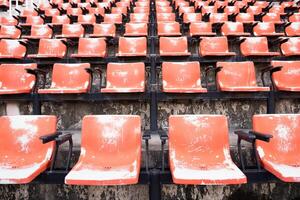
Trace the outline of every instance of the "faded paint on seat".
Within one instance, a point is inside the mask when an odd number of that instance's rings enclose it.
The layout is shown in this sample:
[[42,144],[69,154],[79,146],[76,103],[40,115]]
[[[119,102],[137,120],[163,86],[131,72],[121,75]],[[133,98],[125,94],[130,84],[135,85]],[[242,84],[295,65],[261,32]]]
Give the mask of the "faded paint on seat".
[[138,183],[138,179],[140,170],[141,154],[141,120],[139,116],[133,115],[92,115],[83,117],[82,128],[81,153],[77,163],[66,177],[65,182],[66,184],[77,185],[117,185],[134,184]]
[[169,155],[170,169],[172,174],[173,182],[177,184],[217,185],[232,184],[241,184],[247,181],[245,176],[233,162],[230,155],[227,120],[225,116],[219,115],[171,115],[169,118]]
[[198,93],[207,92],[207,90],[201,86],[201,79],[200,66],[199,62],[163,62],[162,65],[162,74],[163,88],[163,92],[176,93]]
[[143,63],[108,63],[107,68],[107,75],[106,88],[102,88],[100,92],[109,93],[125,93],[140,92],[144,92],[145,90],[145,64]]
[[41,136],[51,134],[56,132],[56,124],[57,120],[55,116],[39,115],[40,116],[24,115],[22,116],[1,116],[0,119],[1,138],[0,143],[1,147],[0,156],[0,184],[24,184],[30,182],[41,173],[47,169],[50,164],[53,152],[54,152],[54,141],[43,145],[39,138]]
[[253,115],[253,130],[261,133],[270,134],[273,136],[268,143],[262,141],[256,140],[256,149],[261,162],[264,168],[273,174],[281,180],[285,182],[300,182],[300,162],[299,158],[300,144],[299,146],[300,138],[300,114],[268,114],[263,115]]
[[85,69],[90,67],[90,63],[68,64],[62,64],[56,63],[53,67],[52,76],[52,80],[50,88],[46,89],[40,89],[39,88],[38,93],[45,93],[43,94],[52,93],[86,93],[88,90],[90,86],[90,76],[86,71]]

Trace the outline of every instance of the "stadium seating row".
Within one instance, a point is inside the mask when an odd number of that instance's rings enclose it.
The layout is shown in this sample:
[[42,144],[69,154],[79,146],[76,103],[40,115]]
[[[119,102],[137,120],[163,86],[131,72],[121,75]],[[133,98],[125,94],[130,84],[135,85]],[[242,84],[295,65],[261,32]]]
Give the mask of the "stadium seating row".
[[[8,58],[21,59],[25,57],[32,58],[50,58],[79,57],[93,58],[96,57],[102,58],[106,57],[106,42],[105,38],[79,38],[77,53],[69,55],[67,53],[68,46],[70,46],[69,42],[65,39],[40,39],[38,46],[38,53],[26,55],[28,42],[27,40],[20,40],[2,39],[0,42],[0,58]],[[241,56],[295,56],[300,55],[300,37],[281,38],[273,42],[280,44],[281,53],[277,52],[269,52],[268,41],[266,37],[245,37],[239,39]],[[201,37],[199,44],[199,56],[233,56],[238,55],[238,52],[229,52],[228,41],[226,37]],[[130,57],[147,56],[147,37],[120,37],[118,43],[118,53],[116,53],[116,57]],[[159,56],[190,56],[191,54],[188,48],[188,37],[161,37],[159,40]]]
[[[21,38],[26,39],[39,39],[64,38],[97,37],[116,37],[116,28],[114,24],[95,24],[92,26],[93,30],[91,35],[83,25],[79,24],[63,24],[61,30],[61,34],[57,34],[52,25],[32,25],[30,29],[30,33],[26,35],[26,30],[19,26],[6,25],[2,25],[0,29],[0,39],[17,39]],[[300,22],[289,23],[285,25],[284,32],[277,32],[274,23],[256,23],[252,25],[253,29],[246,33],[243,24],[238,22],[226,22],[221,24],[220,29],[213,31],[212,23],[200,22],[195,23],[191,23],[187,35],[192,36],[215,36],[219,35],[224,36],[237,36],[235,37],[256,36],[276,37],[283,36],[300,36],[299,29],[300,31]],[[181,25],[177,22],[159,22],[157,25],[157,36],[180,36],[184,35]],[[125,23],[125,29],[124,36],[148,36],[149,29],[147,23]]]
[[[138,183],[140,170],[142,134],[140,116],[134,115],[91,115],[83,117],[82,126],[81,154],[77,163],[65,178],[65,183],[73,185],[109,185],[132,184]],[[177,184],[198,184],[202,185],[215,184],[241,184],[247,182],[247,178],[231,159],[229,146],[227,118],[222,115],[170,115],[169,122],[168,140],[169,144],[169,160],[173,181]],[[39,115],[41,116],[0,116],[1,139],[0,162],[0,184],[18,184],[30,182],[47,169],[56,157],[54,152],[57,145],[72,140],[72,134],[63,134],[56,131],[57,120],[55,116]],[[236,131],[239,140],[243,139],[253,144],[258,157],[264,168],[283,181],[290,182],[299,182],[299,160],[296,156],[300,149],[298,144],[300,127],[300,115],[294,114],[272,114],[268,115],[253,115],[253,132]]]
[[[100,87],[97,92],[110,93],[121,93],[146,92],[146,82],[145,63],[139,63],[108,63],[106,73],[102,72],[100,68],[91,68],[89,63],[71,64],[54,64],[51,77],[52,77],[50,88],[46,88],[40,84],[46,81],[39,78],[39,74],[43,75],[50,74],[48,70],[37,69],[37,64],[4,64],[0,65],[0,94],[16,94],[36,92],[41,94],[54,93],[86,93],[91,91],[93,82],[93,78],[96,74],[100,75]],[[300,61],[272,61],[270,67],[267,67],[262,70],[262,80],[265,86],[258,86],[256,79],[255,68],[253,62],[218,62],[215,67],[210,67],[205,71],[213,70],[216,74],[216,85],[220,91],[252,92],[269,91],[270,89],[266,84],[264,78],[264,73],[271,72],[271,78],[274,90],[285,91],[300,91],[300,85],[299,81],[300,71]],[[162,91],[170,93],[198,93],[207,92],[207,88],[202,88],[200,66],[199,62],[162,62]]]

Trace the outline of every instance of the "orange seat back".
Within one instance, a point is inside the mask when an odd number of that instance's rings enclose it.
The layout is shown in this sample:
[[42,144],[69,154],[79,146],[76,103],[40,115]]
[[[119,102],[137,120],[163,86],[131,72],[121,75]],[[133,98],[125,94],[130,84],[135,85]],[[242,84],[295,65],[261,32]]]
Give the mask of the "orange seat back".
[[80,24],[64,24],[62,28],[62,35],[66,37],[83,37],[84,33],[84,29],[82,25]]
[[274,67],[282,66],[282,69],[279,71],[272,74],[272,77],[274,81],[274,83],[278,89],[283,88],[290,88],[294,87],[300,89],[300,61],[272,61],[271,64]]
[[104,19],[103,23],[109,23],[118,24],[122,24],[122,14],[106,14],[104,15]]
[[73,89],[85,89],[89,86],[90,80],[90,75],[86,72],[85,68],[89,68],[91,64],[87,63],[71,64],[65,64],[57,63],[53,66],[51,88],[68,89],[68,88]]
[[78,18],[78,23],[81,24],[92,24],[96,23],[96,16],[93,14],[87,14],[85,15],[79,15]]
[[19,38],[21,34],[21,30],[15,27],[16,26],[11,26],[1,25],[0,33],[1,37],[9,38],[13,39],[17,39]]
[[161,37],[159,41],[160,54],[166,54],[164,53],[170,54],[175,53],[188,53],[188,44],[187,37]]
[[219,88],[226,87],[243,87],[252,86],[256,87],[257,85],[255,72],[255,68],[253,62],[249,62],[247,61],[245,62],[217,62],[217,67],[222,67],[221,71],[217,73],[216,80],[217,80],[217,84]]
[[31,36],[42,38],[49,38],[49,39],[51,38],[53,33],[52,29],[47,26],[49,25],[32,25],[31,28]]
[[0,91],[1,89],[8,90],[29,90],[29,91],[33,88],[35,81],[35,76],[28,73],[27,73],[25,69],[35,69],[38,65],[34,63],[30,64],[1,64],[0,67]]
[[[226,117],[221,115],[171,115],[169,118],[169,144],[170,166],[171,171],[173,171],[176,164],[175,162],[180,162],[180,164],[186,168],[190,168],[194,169],[201,168],[201,162],[204,162],[203,166],[208,168],[220,165],[226,160],[226,156],[230,156],[229,151],[228,126]],[[219,155],[217,156],[211,156],[213,155]]]
[[146,37],[120,37],[119,40],[119,53],[123,53],[126,54],[128,53],[133,55],[134,54],[146,54],[147,52],[147,41]]
[[300,151],[300,147],[299,143],[300,141],[300,115],[296,114],[270,114],[266,115],[253,115],[253,130],[258,132],[268,134],[270,134],[274,137],[267,143],[262,141],[256,140],[256,148],[258,152],[260,157],[265,160],[274,161],[278,163],[289,165],[300,164],[298,157]]
[[163,62],[162,65],[162,72],[163,86],[163,90],[168,89],[168,88],[173,89],[175,88],[180,90],[180,88],[185,88],[183,89],[192,88],[190,89],[197,88],[201,88],[200,70],[200,66],[199,62]]
[[120,88],[121,89],[139,89],[144,92],[145,86],[145,64],[143,63],[108,63],[107,68],[107,81],[106,88],[116,89]]
[[71,20],[70,19],[67,15],[60,15],[62,16],[58,15],[54,15],[52,18],[52,23],[55,24],[70,24]]
[[180,24],[177,22],[158,22],[157,25],[158,35],[162,34],[164,35],[170,33],[168,34],[176,33],[180,33]]
[[147,23],[126,23],[125,28],[125,34],[134,35],[143,35],[147,36],[148,32],[148,27]]
[[173,13],[157,13],[156,18],[157,16],[157,22],[161,22],[165,21],[165,22],[169,21],[173,22],[171,21],[175,21],[175,14]]
[[105,56],[106,52],[106,43],[105,38],[81,38],[79,39],[78,50],[78,54],[88,55],[90,54],[94,55]]
[[26,48],[25,46],[20,44],[18,40],[16,40],[2,39],[0,42],[0,56],[8,56],[12,58],[23,58],[25,56],[26,52]]
[[290,37],[287,42],[282,43],[280,47],[283,55],[289,56],[296,55],[300,55],[300,37]]
[[224,53],[222,52],[226,53],[229,52],[228,46],[228,42],[226,37],[203,37],[201,41],[200,42],[200,48],[199,52],[204,55],[207,53],[220,53],[218,52]]
[[236,33],[244,33],[244,30],[243,23],[239,22],[225,22],[221,29],[222,36],[223,35],[230,35]]
[[116,30],[116,28],[114,24],[95,24],[94,27],[94,32],[92,33],[102,35],[113,36],[111,37],[115,36]]
[[55,55],[60,55],[64,56],[66,53],[67,48],[65,44],[63,44],[62,40],[58,39],[42,39],[39,41],[39,45],[38,54],[45,55],[52,55],[57,56]]
[[242,23],[253,22],[254,20],[254,15],[249,13],[239,13],[236,17],[236,22],[244,22]]
[[55,116],[50,116],[42,115],[38,116],[22,115],[20,116],[1,116],[0,119],[1,138],[0,143],[1,147],[0,156],[0,163],[5,163],[5,165],[14,168],[19,168],[23,166],[29,166],[39,162],[44,159],[49,160],[51,159],[55,143],[51,142],[44,144],[40,141],[39,137],[44,135],[51,134],[56,132],[56,124],[57,120]]
[[256,52],[263,53],[269,52],[268,46],[268,42],[266,37],[247,37],[245,41],[240,44],[240,48],[243,55],[250,55],[253,53],[258,53]]
[[285,32],[287,36],[300,36],[300,22],[292,22],[290,25],[285,28]]
[[139,173],[141,154],[141,120],[139,116],[133,115],[91,115],[83,117],[82,126],[82,132],[81,149],[80,160],[84,160],[87,163],[96,164],[101,167],[106,166],[110,168],[115,168],[136,162],[135,166]]
[[253,31],[254,35],[258,36],[263,35],[267,34],[266,33],[270,34],[275,33],[275,27],[274,23],[270,22],[261,22],[263,23],[258,23],[255,27],[254,25]]
[[183,22],[185,23],[200,22],[201,22],[202,16],[200,13],[184,13],[183,18]]

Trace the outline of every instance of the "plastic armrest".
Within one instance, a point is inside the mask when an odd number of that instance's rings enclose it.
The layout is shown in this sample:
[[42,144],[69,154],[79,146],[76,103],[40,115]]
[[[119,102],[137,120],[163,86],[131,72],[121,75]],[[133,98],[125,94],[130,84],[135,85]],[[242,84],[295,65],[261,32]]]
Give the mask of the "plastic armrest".
[[269,134],[262,133],[254,131],[250,131],[248,132],[256,137],[254,138],[262,141],[269,142],[270,140],[273,136]]
[[234,133],[238,135],[238,139],[240,140],[244,140],[250,143],[253,143],[254,142],[256,138],[255,135],[254,135],[249,132],[248,134],[246,131],[238,130],[239,131],[234,131]]
[[62,134],[61,132],[57,132],[55,133],[54,133],[46,135],[40,136],[39,138],[42,142],[43,144],[53,141],[57,138]]
[[72,140],[72,134],[70,133],[65,133],[60,135],[58,136],[60,137],[55,138],[56,143],[59,145],[64,143],[64,142]]

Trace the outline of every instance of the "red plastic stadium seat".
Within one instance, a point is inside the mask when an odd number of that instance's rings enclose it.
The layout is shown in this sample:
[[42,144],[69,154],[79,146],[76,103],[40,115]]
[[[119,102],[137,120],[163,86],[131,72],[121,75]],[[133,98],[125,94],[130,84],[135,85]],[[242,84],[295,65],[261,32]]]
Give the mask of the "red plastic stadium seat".
[[249,23],[253,23],[254,21],[254,15],[250,13],[239,13],[236,17],[236,22]]
[[188,56],[192,54],[189,52],[188,51],[188,42],[187,37],[161,37],[159,41],[159,51],[161,56]]
[[122,14],[127,15],[128,11],[128,8],[126,7],[112,7],[111,12],[111,14]]
[[280,47],[281,49],[282,54],[285,56],[296,56],[300,55],[300,37],[291,37],[289,38],[288,38],[287,42],[282,43]]
[[[256,1],[253,5],[255,6],[259,6],[263,8],[264,9],[268,7],[269,6],[271,2],[265,1]],[[251,0],[249,0],[248,3],[251,3]]]
[[226,6],[224,9],[224,13],[228,14],[226,15],[236,14],[240,12],[239,9],[239,7],[237,6]]
[[300,177],[299,173],[300,169],[299,164],[298,154],[300,150],[299,140],[300,124],[300,114],[269,114],[267,115],[253,115],[253,130],[261,133],[270,134],[274,137],[269,140],[269,142],[265,142],[257,140],[256,143],[256,150],[258,154],[260,161],[265,169],[273,174],[281,180],[285,182],[300,182]]
[[16,39],[20,38],[21,32],[21,30],[15,26],[11,26],[1,25],[0,34],[0,39]]
[[57,25],[70,24],[71,20],[70,19],[67,15],[63,15],[59,16],[60,15],[56,15],[52,17],[52,22],[51,24],[53,25]]
[[241,54],[245,56],[279,56],[280,54],[281,53],[275,52],[270,52],[268,48],[268,42],[266,37],[244,37],[245,41],[243,41],[240,45]]
[[148,27],[147,23],[126,23],[125,26],[125,31],[124,36],[147,36],[148,34]]
[[71,57],[88,57],[86,58],[93,57],[105,57],[106,55],[106,43],[105,38],[80,38],[79,41],[78,46],[78,50],[77,54],[72,54]]
[[122,57],[123,56],[127,56],[131,57],[134,56],[146,56],[147,54],[147,38],[145,37],[120,37],[119,40],[119,49],[117,55],[118,56]]
[[300,13],[295,13],[289,17],[289,22],[300,22]]
[[37,16],[38,14],[38,12],[32,8],[24,8],[21,10],[20,11],[18,16],[22,17],[33,16]]
[[0,67],[0,84],[1,82],[0,91],[0,95],[3,94],[12,94],[29,93],[31,92],[35,83],[35,79],[34,75],[28,74],[25,69],[35,69],[38,65],[34,63],[30,64],[1,64]]
[[83,117],[82,128],[81,152],[79,160],[65,179],[65,184],[80,185],[115,185],[134,184],[138,183],[140,169],[141,155],[141,120],[139,116],[133,115],[91,115]]
[[28,39],[48,39],[52,38],[53,31],[52,30],[48,25],[33,25],[32,27],[31,25],[31,30],[30,35],[24,35],[21,37]]
[[203,37],[200,42],[199,49],[199,54],[202,56],[232,56],[236,55],[235,52],[229,52],[227,37]]
[[98,8],[93,7],[90,7],[86,9],[89,11],[89,14],[94,14],[104,16],[105,12],[105,9],[104,8],[96,7]]
[[63,58],[66,54],[67,47],[66,46],[62,41],[61,39],[41,39],[39,42],[38,54],[31,54],[27,56],[30,58]]
[[247,182],[246,177],[233,162],[230,155],[227,120],[225,116],[221,115],[171,115],[169,118],[169,154],[170,168],[173,180],[174,183],[179,184],[208,185],[241,184]]
[[83,13],[81,8],[73,8],[69,7],[71,8],[67,8],[67,14],[70,15],[76,16],[84,14]]
[[2,25],[13,26],[18,24],[19,23],[18,20],[11,16],[7,16],[3,17],[5,16],[0,16],[0,24]]
[[158,36],[181,36],[180,28],[180,24],[177,22],[158,22],[157,24]]
[[162,75],[163,89],[162,87],[163,92],[176,93],[198,93],[207,92],[207,90],[201,86],[200,69],[200,67],[199,62],[163,62],[162,65]]
[[221,30],[221,34],[225,36],[248,36],[251,34],[249,33],[244,32],[244,30],[243,23],[239,22],[225,22],[222,26]]
[[190,36],[214,36],[217,34],[213,32],[212,31],[212,25],[211,23],[203,22],[199,22],[197,23],[191,23],[190,26]]
[[27,26],[36,25],[40,25],[44,24],[44,20],[39,16],[27,16],[26,19],[25,23],[21,23],[20,25]]
[[214,23],[219,23],[226,22],[228,21],[228,17],[226,13],[211,13],[209,16],[209,22]]
[[278,23],[282,23],[281,18],[279,13],[265,13],[267,14],[263,16],[262,19],[263,22],[269,22]]
[[175,14],[173,13],[158,13],[156,14],[157,20],[157,22],[174,22],[175,20]]
[[156,1],[155,3],[157,7],[163,7],[161,8],[166,7],[170,6],[170,2],[166,1]]
[[0,44],[0,58],[11,58],[20,59],[24,57],[26,53],[26,47],[23,45],[17,40],[5,39],[1,39]]
[[134,7],[133,10],[134,13],[142,13],[149,14],[150,12],[150,7]]
[[261,14],[263,12],[262,9],[264,9],[260,6],[249,6],[246,11],[246,12],[250,14],[257,15]]
[[106,14],[104,15],[104,19],[103,23],[116,24],[122,24],[122,14]]
[[172,7],[170,6],[163,7],[159,6],[156,6],[156,13],[172,13],[173,11]]
[[201,13],[204,14],[214,13],[218,13],[218,8],[215,6],[203,6],[201,9]]
[[45,12],[45,16],[50,17],[57,16],[55,15],[60,15],[60,11],[56,8],[52,9],[46,9]]
[[221,71],[217,73],[217,78],[216,76],[217,84],[218,88],[222,91],[239,92],[252,92],[265,91],[269,91],[269,87],[261,87],[257,85],[256,77],[255,72],[255,68],[253,62],[217,62],[217,67],[222,67]]
[[130,1],[121,1],[116,3],[116,7],[128,7],[129,9],[130,5]]
[[133,13],[131,14],[130,15],[130,22],[133,23],[148,23],[149,19],[149,18],[148,14],[140,13]]
[[300,36],[300,22],[293,22],[285,28],[285,32],[287,36]]
[[100,92],[109,93],[125,93],[140,92],[144,92],[145,90],[145,64],[141,62],[142,63],[108,63],[107,68],[107,76],[106,88],[102,88]]
[[84,15],[79,15],[78,18],[78,22],[76,23],[83,24],[95,24],[96,22],[96,16],[93,14],[88,14]]
[[85,69],[90,67],[89,63],[64,64],[60,64],[56,63],[53,67],[52,76],[52,80],[50,88],[46,89],[39,89],[38,92],[39,93],[45,94],[50,93],[86,93],[88,90],[90,82],[90,76],[86,71]]
[[183,22],[186,23],[201,22],[202,18],[202,15],[199,13],[184,13],[183,16]]
[[300,61],[272,61],[271,64],[274,67],[282,67],[282,69],[272,74],[272,78],[276,88],[275,89],[282,91],[292,91],[299,92],[300,90]]
[[41,173],[46,170],[51,163],[52,155],[55,148],[54,142],[50,142],[44,145],[39,139],[40,136],[51,134],[56,132],[56,124],[57,120],[55,116],[39,115],[33,116],[27,115],[19,116],[0,116],[1,139],[0,143],[2,148],[0,154],[0,180],[1,184],[23,184],[31,182],[34,179]]
[[82,25],[80,24],[64,24],[62,27],[62,34],[60,35],[56,35],[56,38],[79,38],[84,36],[84,29]]
[[285,6],[279,5],[274,5],[267,11],[270,13],[277,13],[281,15],[284,15],[285,13],[284,8],[285,10]]
[[258,24],[254,26],[253,30],[253,34],[256,36],[282,36],[285,34],[281,33],[276,33],[275,28],[275,27],[274,23],[270,22],[263,22],[261,23],[256,23]]
[[95,24],[94,27],[93,34],[90,34],[89,37],[115,37],[116,32],[116,28],[114,24]]
[[141,2],[137,1],[136,3],[135,1],[135,7],[150,7],[150,2],[149,1]]
[[195,13],[195,8],[191,6],[186,6],[188,7],[179,7],[179,13],[180,15],[186,13]]

